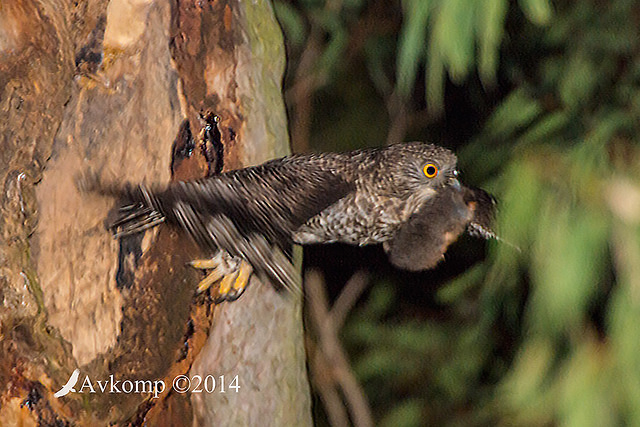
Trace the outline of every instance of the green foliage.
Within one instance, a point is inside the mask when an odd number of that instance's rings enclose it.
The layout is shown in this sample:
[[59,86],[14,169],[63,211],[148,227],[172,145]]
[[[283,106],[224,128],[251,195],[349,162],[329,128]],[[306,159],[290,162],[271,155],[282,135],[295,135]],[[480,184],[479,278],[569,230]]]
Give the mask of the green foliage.
[[289,44],[294,47],[300,48],[303,44],[307,35],[307,30],[302,17],[293,7],[291,4],[283,2],[277,1],[274,4],[275,12],[286,36]]
[[[508,6],[508,0],[487,0],[483,1],[455,0],[403,0],[403,6],[405,21],[400,39],[397,66],[397,89],[402,96],[408,97],[412,94],[420,63],[424,63],[426,68],[425,81],[427,104],[433,109],[438,110],[442,108],[445,78],[447,74],[454,83],[462,83],[476,67],[485,85],[495,83],[499,51],[503,36],[505,18]],[[545,25],[550,21],[552,14],[548,0],[524,0],[520,2],[522,9],[529,19],[539,25]]]
[[[512,37],[513,49],[531,57],[523,64],[515,58],[506,59],[511,75],[523,77],[489,117],[481,134],[460,151],[460,156],[472,158],[476,176],[494,177],[491,182],[501,202],[498,228],[503,238],[521,249],[493,242],[489,259],[440,290],[441,301],[459,309],[480,300],[476,322],[465,323],[457,317],[412,325],[414,344],[421,343],[423,386],[419,388],[424,404],[421,416],[431,424],[482,424],[486,422],[514,425],[558,424],[576,426],[639,425],[640,369],[640,341],[635,323],[640,315],[640,299],[631,295],[640,289],[640,202],[636,202],[633,219],[624,220],[616,211],[616,203],[629,203],[623,195],[615,201],[610,195],[614,187],[628,182],[628,197],[640,198],[640,180],[638,55],[640,44],[638,22],[627,18],[640,11],[633,1],[619,1],[606,5],[585,2],[562,6],[553,20],[540,2],[520,2],[531,21],[549,24],[545,32],[533,26]],[[390,325],[380,318],[362,317],[357,322],[380,325],[370,335],[381,338],[383,348],[398,348],[398,354],[386,354],[371,344],[368,356],[355,359],[360,372],[367,360],[375,360],[380,381],[409,381],[416,378],[397,367],[416,365],[420,357],[401,344],[408,324]],[[472,42],[467,27],[437,51],[453,79],[466,77],[472,52],[460,47]],[[510,350],[513,360],[491,361],[497,347],[495,330],[499,327],[512,331],[518,344]],[[438,21],[450,11],[439,11],[431,27],[431,44],[439,35]],[[497,372],[495,388],[480,380],[483,372]],[[403,44],[417,44],[411,29],[406,28]],[[454,415],[470,401],[475,402],[472,413]],[[454,14],[461,22],[468,22],[471,11],[460,11]],[[440,418],[436,412],[444,399],[448,416]],[[399,63],[410,62],[406,53],[400,52]],[[381,402],[391,397],[376,393]],[[627,152],[625,158],[616,157],[616,152]],[[373,381],[370,371],[363,379]]]
[[[348,31],[349,27],[357,17],[365,1],[359,0],[330,1],[324,0],[308,0],[300,1],[301,10],[296,9],[291,3],[279,0],[275,0],[273,6],[290,45],[296,49],[303,49],[306,41],[313,36],[322,41],[322,46],[318,58],[314,61],[313,72],[323,76],[330,81],[341,61],[348,43]],[[305,25],[305,17],[308,22],[308,29]]]
[[[424,289],[435,294],[439,309],[412,316],[402,314],[404,287],[389,283],[377,283],[346,324],[343,338],[378,421],[384,425],[544,425],[595,426],[640,425],[640,111],[640,3],[630,0],[572,2],[539,0],[519,1],[405,0],[400,4],[404,19],[397,38],[396,77],[391,79],[384,65],[391,49],[388,38],[371,39],[365,56],[373,86],[388,92],[392,86],[407,98],[420,96],[425,87],[431,112],[447,99],[445,80],[470,94],[465,101],[484,114],[469,117],[461,126],[476,126],[480,131],[457,147],[464,181],[490,190],[500,200],[496,230],[507,243],[488,242],[488,257],[435,289]],[[421,138],[441,134],[450,116],[439,122],[432,118],[429,128],[415,134]],[[368,122],[353,122],[350,128],[366,130]],[[416,79],[424,72],[424,86]],[[351,107],[360,111],[366,108],[359,104]],[[330,120],[323,128],[336,128]]]

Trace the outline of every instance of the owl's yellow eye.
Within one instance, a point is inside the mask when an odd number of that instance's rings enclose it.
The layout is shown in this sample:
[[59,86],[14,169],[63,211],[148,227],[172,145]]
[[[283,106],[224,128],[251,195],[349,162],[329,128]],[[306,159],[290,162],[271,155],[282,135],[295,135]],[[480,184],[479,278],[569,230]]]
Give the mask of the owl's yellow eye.
[[423,168],[423,171],[424,175],[428,178],[434,178],[438,173],[438,168],[435,164],[431,163],[427,163]]

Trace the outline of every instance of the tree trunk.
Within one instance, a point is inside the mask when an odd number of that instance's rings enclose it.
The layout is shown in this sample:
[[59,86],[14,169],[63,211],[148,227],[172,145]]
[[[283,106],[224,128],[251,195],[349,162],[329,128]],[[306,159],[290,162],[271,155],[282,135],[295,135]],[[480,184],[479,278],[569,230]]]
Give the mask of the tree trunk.
[[[258,163],[288,153],[288,139],[280,86],[284,63],[282,36],[268,1],[231,0],[209,1],[120,0],[75,2],[59,0],[11,1],[0,3],[0,117],[1,136],[0,174],[4,187],[1,203],[0,240],[0,419],[3,424],[47,425],[59,422],[81,425],[109,424],[154,425],[311,425],[310,403],[302,343],[301,302],[294,297],[276,292],[268,283],[254,283],[239,301],[215,306],[202,297],[194,297],[199,276],[184,264],[203,254],[177,230],[164,226],[118,243],[105,229],[104,221],[115,200],[77,192],[74,181],[78,173],[90,169],[108,179],[162,183],[175,179],[187,179]],[[219,142],[203,138],[201,112],[211,112],[219,116]],[[126,384],[140,384],[136,380],[164,380],[164,393],[126,392]],[[177,375],[186,375],[202,392],[181,393],[170,387]],[[74,391],[58,399],[54,395],[77,369],[81,372]],[[104,392],[96,385],[114,378]]]

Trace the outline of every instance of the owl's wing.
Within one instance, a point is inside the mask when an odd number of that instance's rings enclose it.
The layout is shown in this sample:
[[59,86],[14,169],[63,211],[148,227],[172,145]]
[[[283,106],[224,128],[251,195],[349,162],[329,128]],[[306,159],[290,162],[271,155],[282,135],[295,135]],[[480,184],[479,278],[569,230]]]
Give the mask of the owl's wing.
[[201,247],[211,251],[220,248],[249,262],[257,272],[266,275],[281,285],[289,288],[297,285],[297,275],[285,253],[290,246],[292,233],[310,218],[352,191],[352,185],[336,173],[314,162],[290,162],[286,159],[280,159],[258,166],[239,170],[196,181],[172,183],[163,191],[150,190],[144,186],[130,187],[124,190],[125,196],[134,208],[113,223],[111,227],[119,230],[118,235],[132,234],[164,221],[179,225],[190,234]]
[[234,171],[214,177],[190,182],[180,182],[172,185],[158,197],[169,220],[171,213],[169,209],[179,201],[192,206],[194,210],[205,215],[221,214],[227,216],[235,225],[242,234],[258,233],[266,237],[268,241],[286,244],[291,243],[291,234],[309,219],[340,199],[353,190],[353,186],[335,172],[311,161],[304,163],[280,159],[262,165]]
[[384,244],[384,248],[392,264],[405,270],[416,271],[433,268],[441,260],[448,247],[452,243],[468,228],[471,234],[487,237],[476,229],[489,230],[489,226],[493,213],[494,202],[492,197],[482,190],[464,187],[460,189],[450,186],[442,188],[436,195],[426,201],[398,230],[392,239]]

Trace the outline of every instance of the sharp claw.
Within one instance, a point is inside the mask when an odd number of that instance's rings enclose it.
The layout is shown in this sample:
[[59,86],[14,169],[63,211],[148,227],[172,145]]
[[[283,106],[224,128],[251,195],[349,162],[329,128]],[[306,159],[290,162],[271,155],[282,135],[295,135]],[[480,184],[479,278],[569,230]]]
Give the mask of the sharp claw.
[[221,303],[227,300],[227,296],[225,295],[219,295],[215,297],[214,300],[213,300],[216,305]]
[[239,291],[235,289],[232,289],[226,296],[224,300],[229,302],[237,300],[244,292],[243,291]]

